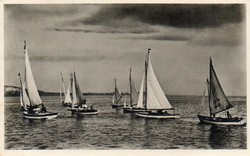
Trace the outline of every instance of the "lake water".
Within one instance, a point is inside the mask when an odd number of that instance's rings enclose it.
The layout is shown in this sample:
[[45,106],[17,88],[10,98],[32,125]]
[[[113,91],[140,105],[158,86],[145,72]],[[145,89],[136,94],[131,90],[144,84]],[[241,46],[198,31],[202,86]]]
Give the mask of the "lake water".
[[[20,109],[19,97],[5,97],[5,149],[21,149],[26,150],[33,149],[37,150],[48,149],[138,149],[247,149],[247,131],[246,126],[234,127],[216,127],[208,125],[200,125],[197,116],[201,99],[199,96],[170,96],[169,100],[181,115],[180,119],[171,120],[157,119],[148,119],[136,117],[134,114],[124,114],[121,110],[111,109],[111,96],[93,95],[85,96],[89,103],[93,104],[94,108],[98,109],[99,114],[95,116],[78,117],[71,114],[66,108],[60,105],[60,98],[56,96],[46,97],[41,97],[49,111],[55,112],[59,113],[57,118],[49,120],[30,120],[24,118]],[[235,107],[230,111],[232,115],[237,115],[246,119],[246,98],[238,97],[228,98]]]

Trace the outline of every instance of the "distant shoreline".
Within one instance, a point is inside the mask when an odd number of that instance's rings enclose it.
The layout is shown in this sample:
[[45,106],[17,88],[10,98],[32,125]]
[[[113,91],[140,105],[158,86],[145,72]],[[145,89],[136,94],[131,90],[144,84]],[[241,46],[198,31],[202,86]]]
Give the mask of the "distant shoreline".
[[[8,85],[4,85],[4,97],[11,97],[20,96],[20,92],[19,91],[20,87]],[[48,92],[40,90],[38,90],[40,96],[60,96],[60,93],[58,92]],[[86,93],[81,93],[84,95],[113,95],[113,92],[103,93],[88,92]],[[169,96],[176,97],[187,96],[191,97],[192,96],[196,96],[198,97],[203,95],[166,95]],[[227,97],[231,98],[238,97],[245,98],[248,96],[228,96]],[[125,92],[125,93],[123,92],[120,94],[125,95],[129,95],[129,93]],[[13,88],[13,90],[11,90],[7,91],[7,88]]]

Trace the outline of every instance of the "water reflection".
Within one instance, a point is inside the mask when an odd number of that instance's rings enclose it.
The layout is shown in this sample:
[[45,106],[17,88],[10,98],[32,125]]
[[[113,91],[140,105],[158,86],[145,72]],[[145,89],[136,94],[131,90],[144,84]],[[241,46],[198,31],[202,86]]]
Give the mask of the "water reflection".
[[231,127],[221,126],[212,125],[210,128],[209,141],[210,146],[215,149],[221,149],[227,147],[233,142],[230,141],[232,141],[230,133],[231,134],[232,132]]

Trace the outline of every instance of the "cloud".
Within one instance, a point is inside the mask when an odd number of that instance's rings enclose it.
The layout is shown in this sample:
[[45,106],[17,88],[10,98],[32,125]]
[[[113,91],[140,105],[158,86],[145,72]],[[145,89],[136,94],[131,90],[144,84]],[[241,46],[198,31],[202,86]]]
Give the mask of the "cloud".
[[[66,23],[60,24],[49,30],[60,31],[76,32],[93,33],[122,33],[141,34],[160,33],[159,29],[155,29],[156,26],[166,27],[194,29],[199,28],[199,29],[208,28],[215,28],[225,24],[232,23],[238,23],[244,20],[244,16],[245,6],[237,4],[187,4],[126,4],[109,4],[107,5],[96,5],[100,7],[87,16],[77,18],[70,20]],[[186,38],[177,37],[173,36],[166,36],[157,34],[159,35],[144,38],[144,39],[167,40],[186,40]]]
[[[231,4],[211,5],[196,5],[198,4],[193,5],[189,4],[190,5],[177,4],[173,5],[167,4],[140,4],[136,5],[132,4],[127,4],[125,5],[106,5],[94,15],[86,19],[80,20],[77,22],[87,25],[102,25],[106,27],[115,26],[116,21],[121,21],[128,18],[148,24],[153,25],[161,25],[177,27],[182,28],[195,28],[216,27],[226,23],[233,23],[242,21],[244,17],[243,16],[244,5]],[[126,28],[131,24],[127,23]]]

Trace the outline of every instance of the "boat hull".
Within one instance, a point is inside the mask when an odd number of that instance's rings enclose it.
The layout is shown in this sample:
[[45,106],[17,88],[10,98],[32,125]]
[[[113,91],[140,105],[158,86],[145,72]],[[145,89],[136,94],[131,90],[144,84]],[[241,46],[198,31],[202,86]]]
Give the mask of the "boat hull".
[[245,125],[244,120],[243,122],[243,118],[239,118],[237,117],[233,118],[229,118],[215,117],[205,116],[201,115],[197,115],[201,123],[216,125],[226,125],[230,126],[230,125],[234,126],[233,125],[237,126],[238,124],[238,126],[241,125]]
[[67,107],[71,107],[72,104],[70,103],[62,103],[62,106]]
[[121,108],[123,109],[123,113],[131,113],[140,112],[144,112],[145,110],[146,109],[134,108]]
[[162,113],[157,113],[143,112],[137,112],[136,115],[140,117],[147,118],[163,119],[176,119],[180,118],[180,114],[176,114]]
[[122,105],[114,104],[110,105],[113,107],[111,108],[120,108],[124,106]]
[[25,118],[30,119],[52,119],[57,117],[58,115],[58,113],[52,113],[48,112],[44,113],[30,114],[25,111],[24,110],[23,114]]
[[98,113],[98,111],[94,109],[92,110],[71,110],[72,114],[86,115],[97,115]]

